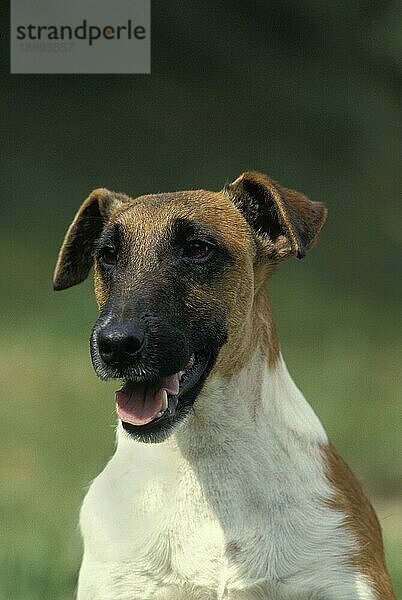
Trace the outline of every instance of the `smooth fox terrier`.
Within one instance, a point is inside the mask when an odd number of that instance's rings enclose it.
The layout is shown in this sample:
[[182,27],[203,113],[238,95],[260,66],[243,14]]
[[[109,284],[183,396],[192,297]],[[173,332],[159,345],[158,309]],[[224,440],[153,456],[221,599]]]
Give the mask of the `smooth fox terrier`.
[[322,425],[288,373],[280,351],[265,283],[277,265],[292,255],[302,258],[315,240],[326,218],[326,208],[256,172],[246,172],[218,192],[200,190],[131,197],[98,188],[85,200],[67,232],[55,269],[54,288],[60,291],[84,280],[94,262],[96,296],[100,311],[89,342],[96,375],[103,379],[115,378],[124,381],[115,398],[118,421],[116,452],[101,474],[92,483],[82,506],[80,523],[85,546],[78,587],[78,600],[390,600],[396,598],[386,569],[380,525],[357,480],[329,442]]

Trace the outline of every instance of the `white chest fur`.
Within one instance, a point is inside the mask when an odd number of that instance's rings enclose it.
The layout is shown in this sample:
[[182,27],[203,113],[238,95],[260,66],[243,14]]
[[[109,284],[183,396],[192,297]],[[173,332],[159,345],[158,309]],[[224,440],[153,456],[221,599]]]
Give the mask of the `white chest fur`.
[[78,594],[79,600],[202,600],[224,599],[237,600],[348,600],[361,597],[356,586],[356,577],[345,558],[353,543],[343,527],[344,515],[328,508],[325,503],[333,494],[325,478],[319,446],[327,441],[321,424],[288,375],[285,365],[281,361],[275,372],[261,371],[261,357],[256,355],[246,369],[228,382],[216,378],[205,387],[187,421],[171,439],[159,445],[143,445],[130,440],[119,430],[117,451],[104,470],[93,483],[85,499],[81,514],[81,525],[85,547]]

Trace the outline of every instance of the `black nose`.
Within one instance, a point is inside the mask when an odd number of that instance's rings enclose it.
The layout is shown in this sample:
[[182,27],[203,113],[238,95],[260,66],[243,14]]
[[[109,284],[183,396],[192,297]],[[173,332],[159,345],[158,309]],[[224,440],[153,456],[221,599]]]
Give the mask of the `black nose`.
[[139,355],[143,346],[144,340],[144,333],[134,323],[124,322],[110,323],[103,327],[98,333],[98,345],[99,353],[103,361],[109,365],[113,364],[117,365],[128,364],[132,363]]

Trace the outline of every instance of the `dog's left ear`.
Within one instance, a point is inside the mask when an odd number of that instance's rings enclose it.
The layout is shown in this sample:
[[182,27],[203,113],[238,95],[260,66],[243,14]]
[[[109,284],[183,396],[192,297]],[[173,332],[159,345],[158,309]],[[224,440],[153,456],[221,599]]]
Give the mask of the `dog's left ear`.
[[307,251],[313,244],[327,217],[327,209],[323,204],[311,201],[299,192],[282,187],[265,175],[254,172],[245,172],[232,183],[225,186],[224,190],[240,210],[254,231],[264,253],[271,258],[281,260],[293,254],[302,259]]
[[53,277],[53,286],[56,291],[68,288],[81,282],[87,277],[93,262],[93,249],[95,241],[100,235],[104,227],[114,212],[124,203],[129,202],[129,198],[123,194],[112,192],[104,188],[100,188],[93,191],[83,203],[75,216],[73,221],[68,229],[59,253]]

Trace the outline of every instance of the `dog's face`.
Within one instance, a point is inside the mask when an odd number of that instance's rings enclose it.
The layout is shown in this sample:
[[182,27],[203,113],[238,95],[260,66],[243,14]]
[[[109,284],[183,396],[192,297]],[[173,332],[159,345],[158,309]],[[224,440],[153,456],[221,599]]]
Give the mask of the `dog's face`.
[[96,372],[101,378],[123,378],[123,386],[116,396],[117,412],[127,432],[142,439],[158,439],[169,432],[173,426],[187,414],[227,339],[234,297],[241,303],[242,289],[240,283],[244,282],[247,294],[252,287],[252,266],[253,244],[246,223],[229,199],[217,194],[200,191],[141,197],[122,204],[111,216],[95,244],[95,289],[101,313],[91,335],[91,355]]
[[221,192],[193,191],[144,196],[134,199],[102,189],[94,191],[84,203],[67,233],[56,268],[54,282],[56,289],[64,289],[84,279],[93,261],[95,269],[95,291],[100,312],[91,335],[91,353],[93,365],[99,377],[121,379],[124,383],[116,395],[116,410],[125,430],[141,441],[161,441],[186,417],[213,368],[229,373],[234,361],[234,348],[241,354],[244,338],[244,324],[253,310],[256,282],[266,275],[274,264],[293,253],[302,256],[305,248],[311,245],[325,219],[325,210],[321,204],[313,203],[297,193],[279,187],[266,177],[253,173],[245,173]]

